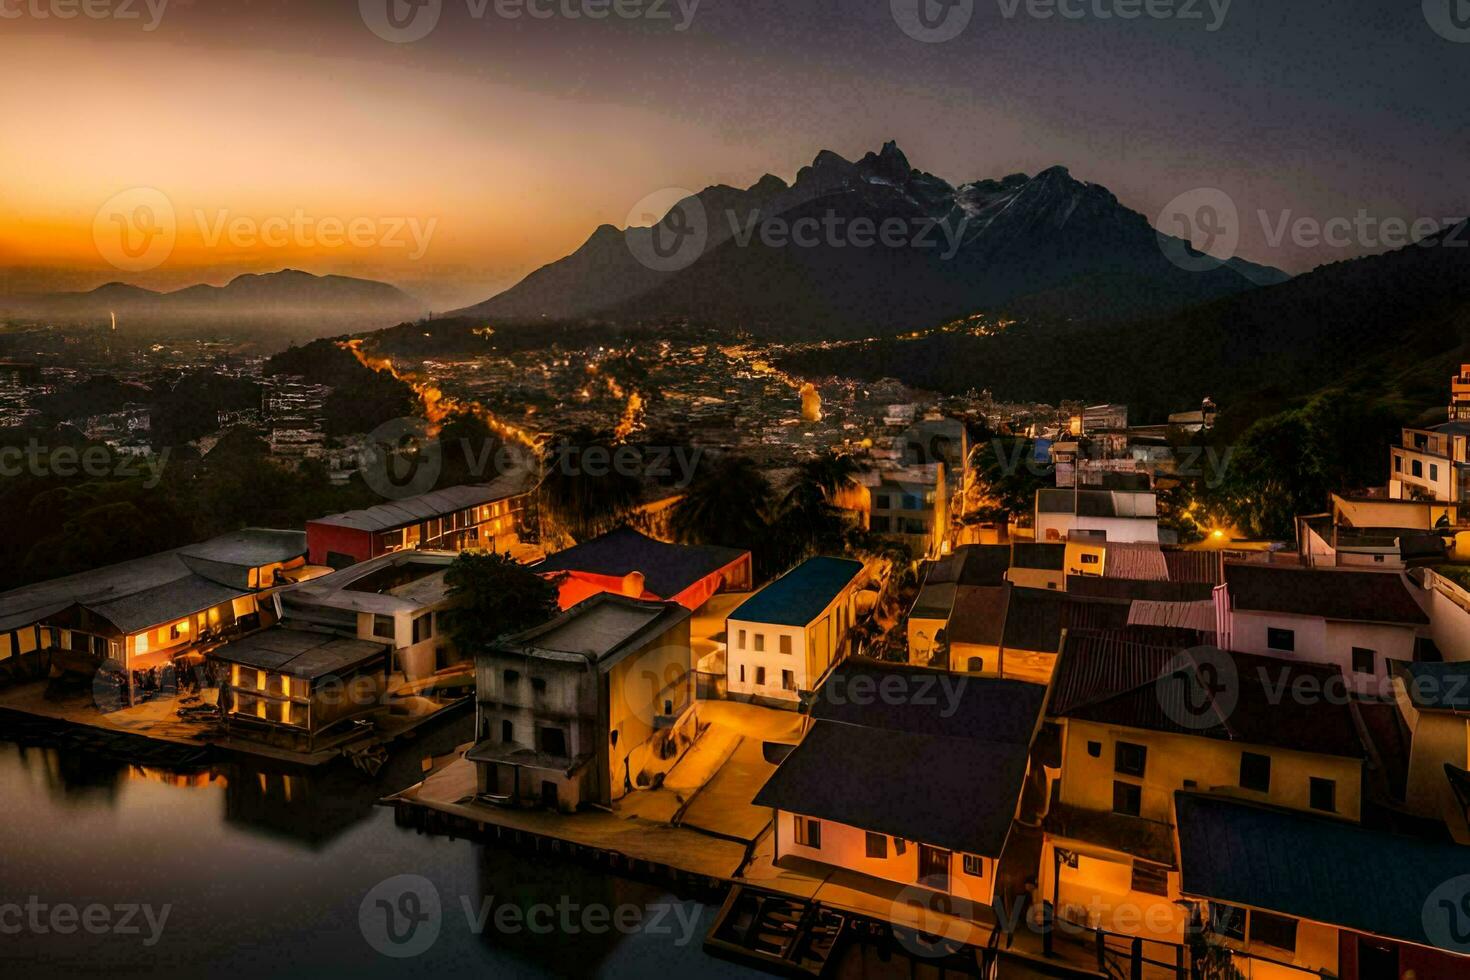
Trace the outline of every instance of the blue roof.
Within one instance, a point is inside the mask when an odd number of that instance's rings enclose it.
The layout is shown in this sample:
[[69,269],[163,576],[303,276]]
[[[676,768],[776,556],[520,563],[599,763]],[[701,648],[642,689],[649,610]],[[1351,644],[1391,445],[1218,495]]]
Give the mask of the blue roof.
[[740,605],[728,618],[732,620],[803,627],[811,623],[864,568],[860,561],[830,557],[813,557],[791,570]]
[[1180,792],[1175,796],[1182,891],[1187,895],[1245,906],[1458,953],[1470,953],[1470,943],[1461,942],[1448,927],[1459,920],[1442,919],[1441,898],[1457,908],[1470,884],[1470,849],[1452,843],[1396,835],[1339,820],[1265,807],[1254,803]]

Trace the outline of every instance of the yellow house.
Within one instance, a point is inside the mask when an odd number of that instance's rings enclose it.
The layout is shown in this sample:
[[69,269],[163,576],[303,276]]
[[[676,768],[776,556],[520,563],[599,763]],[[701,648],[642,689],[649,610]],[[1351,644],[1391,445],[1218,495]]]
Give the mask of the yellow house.
[[[1040,888],[1068,921],[1168,943],[1183,943],[1188,916],[1182,900],[1173,843],[1174,795],[1180,791],[1207,793],[1316,813],[1330,819],[1357,822],[1361,815],[1365,750],[1352,704],[1323,698],[1317,704],[1281,695],[1301,679],[1320,692],[1336,669],[1197,647],[1189,651],[1129,643],[1103,633],[1065,637],[1048,712],[1061,729],[1061,771],[1054,801],[1045,819]],[[1336,970],[1336,933],[1302,928],[1296,951],[1275,951],[1322,969]]]
[[1065,589],[1067,545],[1059,543],[1014,542],[1011,546],[1012,557],[1007,579],[1014,585],[1021,588],[1061,591]]
[[1106,541],[1099,537],[1094,537],[1075,534],[1067,538],[1065,544],[1064,563],[1066,576],[1099,577],[1105,574],[1106,550]]

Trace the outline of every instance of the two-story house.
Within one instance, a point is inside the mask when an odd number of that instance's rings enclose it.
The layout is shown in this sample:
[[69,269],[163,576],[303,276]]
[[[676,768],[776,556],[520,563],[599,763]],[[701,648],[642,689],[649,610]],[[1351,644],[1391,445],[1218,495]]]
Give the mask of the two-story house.
[[863,562],[833,557],[814,557],[800,564],[756,593],[729,614],[726,624],[727,688],[731,695],[793,710],[799,705],[799,692],[814,690],[827,671],[849,654],[849,634],[856,617],[855,595],[866,578]]
[[1353,691],[1387,695],[1389,661],[1414,661],[1417,637],[1429,635],[1429,619],[1401,573],[1284,566],[1255,563],[1226,563],[1224,587],[1215,591],[1221,645],[1241,651],[1340,667]]
[[[1128,642],[1107,633],[1069,633],[1058,660],[1047,716],[1061,729],[1061,768],[1046,818],[1041,868],[1042,894],[1056,903],[1059,915],[1080,924],[1176,943],[1184,942],[1187,913],[1181,905],[1173,832],[1174,794],[1182,789],[1270,803],[1351,822],[1361,819],[1365,750],[1353,705],[1341,699],[1308,701],[1288,696],[1298,682],[1321,692],[1335,669],[1202,647],[1186,650]],[[1331,945],[1325,934],[1315,941]]]
[[536,805],[572,812],[583,803],[607,806],[671,768],[696,737],[697,728],[690,646],[690,610],[674,602],[647,602],[602,591],[544,624],[508,637],[476,657],[476,742],[465,757],[477,766],[478,794],[497,803]]

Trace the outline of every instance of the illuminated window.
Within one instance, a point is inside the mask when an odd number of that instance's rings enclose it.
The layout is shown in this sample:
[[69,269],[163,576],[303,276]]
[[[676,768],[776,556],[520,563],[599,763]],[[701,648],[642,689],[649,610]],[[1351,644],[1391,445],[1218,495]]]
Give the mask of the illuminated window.
[[821,848],[821,825],[820,821],[800,816],[795,816],[795,840],[798,845],[819,849]]
[[8,659],[13,655],[11,633],[0,634],[0,661]]
[[149,643],[147,634],[140,634],[135,637],[134,644],[134,650],[135,654],[144,654],[148,652],[149,648]]

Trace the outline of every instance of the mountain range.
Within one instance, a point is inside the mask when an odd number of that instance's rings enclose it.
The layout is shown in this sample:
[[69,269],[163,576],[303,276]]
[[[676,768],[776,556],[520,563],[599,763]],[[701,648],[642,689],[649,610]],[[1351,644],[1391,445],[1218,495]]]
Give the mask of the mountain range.
[[[653,224],[620,229],[604,224],[575,252],[532,273],[513,288],[449,316],[563,320],[592,317],[622,321],[687,320],[743,329],[775,339],[838,339],[931,325],[984,310],[1095,321],[1115,321],[1164,313],[1287,280],[1281,271],[1233,259],[1203,271],[1189,271],[1171,262],[1147,218],[1123,205],[1105,187],[1076,180],[1065,167],[956,185],[914,168],[891,141],[855,162],[824,150],[789,183],[769,174],[744,190],[719,184],[678,200]],[[1162,236],[1183,255],[1188,244]]]
[[320,276],[288,268],[274,273],[240,275],[222,286],[199,284],[164,293],[116,281],[85,292],[69,292],[0,298],[0,315],[43,317],[66,323],[106,323],[115,312],[120,325],[143,324],[152,327],[216,328],[224,326],[245,326],[257,331],[321,336],[351,329],[372,329],[422,317],[427,311],[425,304],[396,287],[379,281],[333,275]]

